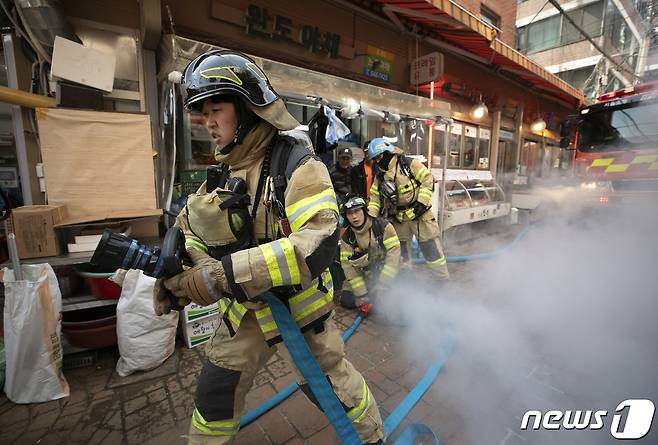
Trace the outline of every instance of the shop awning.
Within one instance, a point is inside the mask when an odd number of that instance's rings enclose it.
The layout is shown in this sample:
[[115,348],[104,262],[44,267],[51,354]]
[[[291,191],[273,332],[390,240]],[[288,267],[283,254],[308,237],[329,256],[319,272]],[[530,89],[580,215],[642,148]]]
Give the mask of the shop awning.
[[451,0],[376,0],[384,14],[401,29],[405,29],[402,20],[421,26],[440,42],[444,42],[470,54],[483,63],[496,66],[533,87],[576,106],[585,100],[582,92],[546,70],[497,38],[500,31]]
[[[311,98],[322,98],[323,102],[339,108],[355,103],[368,115],[368,110],[383,116],[385,112],[398,116],[422,119],[434,119],[440,116],[450,116],[450,103],[440,99],[431,100],[427,98],[376,86],[294,66],[251,55],[267,73],[269,79],[277,92],[288,98],[306,99]],[[161,41],[159,50],[160,70],[157,78],[163,80],[172,71],[183,71],[186,65],[196,56],[217,47],[206,43],[167,34]]]

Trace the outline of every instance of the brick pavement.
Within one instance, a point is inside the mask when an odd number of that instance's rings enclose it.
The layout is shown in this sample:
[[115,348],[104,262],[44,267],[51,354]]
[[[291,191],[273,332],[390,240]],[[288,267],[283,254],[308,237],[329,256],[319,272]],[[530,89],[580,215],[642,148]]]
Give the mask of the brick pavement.
[[[112,389],[107,388],[118,356],[116,348],[102,349],[95,366],[65,371],[71,390],[70,398],[40,404],[16,405],[8,401],[3,392],[0,396],[0,444],[166,444],[184,443],[192,409],[196,380],[200,372],[203,348],[188,349],[180,345],[175,352],[179,357],[177,373],[161,378]],[[347,356],[365,376],[380,406],[383,417],[387,416],[423,374],[432,357],[412,357],[401,340],[405,329],[385,324],[375,317],[364,321],[347,346]],[[340,443],[325,417],[299,391],[281,405],[239,432],[237,444],[325,444]],[[452,445],[470,443],[463,434],[468,421],[466,412],[453,410],[448,399],[442,399],[440,387],[451,393],[451,376],[461,372],[448,364],[432,388],[412,411],[404,423],[425,421],[439,433],[443,444]],[[266,400],[293,380],[290,366],[276,353],[265,368],[259,373],[247,398],[248,409]],[[467,283],[471,278],[468,266],[450,265],[454,281]],[[341,330],[350,325],[355,314],[338,308],[335,320]],[[496,437],[503,438],[507,430],[492,420],[491,425]]]

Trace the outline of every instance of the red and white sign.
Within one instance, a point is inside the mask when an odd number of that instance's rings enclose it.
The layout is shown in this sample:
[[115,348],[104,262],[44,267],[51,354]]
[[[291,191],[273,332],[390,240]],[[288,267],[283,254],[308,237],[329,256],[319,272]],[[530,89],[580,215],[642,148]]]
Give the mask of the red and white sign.
[[437,80],[442,76],[444,64],[443,54],[437,52],[433,52],[416,59],[411,63],[410,70],[410,80],[413,85],[417,85],[426,84]]

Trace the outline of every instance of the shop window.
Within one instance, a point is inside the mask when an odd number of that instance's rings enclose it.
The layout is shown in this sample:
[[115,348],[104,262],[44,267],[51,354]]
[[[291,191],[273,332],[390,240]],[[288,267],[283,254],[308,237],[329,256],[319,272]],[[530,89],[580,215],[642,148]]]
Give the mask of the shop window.
[[490,146],[491,132],[489,129],[481,128],[479,130],[478,155],[478,162],[477,167],[478,169],[487,170],[489,169],[489,154]]
[[475,158],[477,142],[477,127],[473,126],[465,125],[464,128],[464,154],[463,158],[462,167],[468,169],[474,168],[475,164]]
[[304,123],[304,106],[297,104],[289,102],[285,104],[287,109],[290,113],[298,122],[303,123]]
[[432,154],[433,152],[432,167],[437,168],[443,167],[443,161],[445,157],[445,148],[444,144],[445,132],[445,124],[440,124],[438,125],[434,125],[433,143],[433,147]]
[[558,15],[533,23],[527,26],[527,52],[536,52],[556,46],[560,43],[560,38],[561,16]]
[[521,176],[526,176],[530,175],[533,170],[534,162],[536,154],[537,148],[537,142],[532,141],[528,140],[524,140],[520,155],[518,169],[518,174]]
[[412,119],[404,119],[399,122],[400,132],[401,139],[405,141],[404,146],[408,154],[413,155],[427,157],[428,143],[429,143],[428,128],[422,120]]
[[448,168],[460,168],[460,157],[462,138],[462,132],[463,128],[462,124],[458,123],[454,123],[451,127],[451,132],[449,140],[449,148]]

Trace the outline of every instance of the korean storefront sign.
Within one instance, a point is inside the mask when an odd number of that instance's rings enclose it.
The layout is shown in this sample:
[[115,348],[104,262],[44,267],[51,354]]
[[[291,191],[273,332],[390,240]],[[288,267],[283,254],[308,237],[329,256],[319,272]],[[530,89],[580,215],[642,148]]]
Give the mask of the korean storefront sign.
[[444,63],[442,54],[438,52],[433,52],[413,60],[410,66],[410,80],[413,85],[419,85],[426,84],[439,79],[443,74],[443,69]]
[[[340,35],[335,33],[320,30],[317,26],[309,25],[300,25],[295,27],[291,18],[284,16],[270,13],[267,9],[257,5],[251,4],[247,7],[245,19],[246,32],[251,35],[269,39],[278,42],[293,44],[299,44],[316,54],[321,54],[333,58],[337,58],[339,54],[340,42]],[[295,32],[295,28],[302,30]]]
[[393,64],[395,57],[395,55],[391,53],[370,45],[368,45],[364,65],[363,74],[369,77],[388,82],[391,78]]

